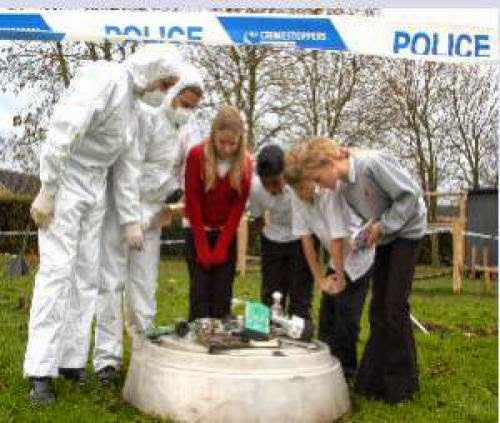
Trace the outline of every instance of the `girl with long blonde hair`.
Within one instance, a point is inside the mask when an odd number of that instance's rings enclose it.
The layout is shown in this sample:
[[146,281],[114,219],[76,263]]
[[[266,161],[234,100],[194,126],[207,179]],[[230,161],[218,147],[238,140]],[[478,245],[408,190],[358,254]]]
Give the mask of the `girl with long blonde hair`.
[[209,138],[191,149],[187,159],[185,177],[185,192],[186,216],[190,223],[190,230],[187,234],[187,255],[188,265],[192,271],[192,277],[190,283],[190,320],[203,317],[211,317],[222,318],[229,314],[236,267],[235,235],[249,195],[252,172],[252,159],[246,148],[245,124],[238,108],[226,105],[220,108],[213,121]]

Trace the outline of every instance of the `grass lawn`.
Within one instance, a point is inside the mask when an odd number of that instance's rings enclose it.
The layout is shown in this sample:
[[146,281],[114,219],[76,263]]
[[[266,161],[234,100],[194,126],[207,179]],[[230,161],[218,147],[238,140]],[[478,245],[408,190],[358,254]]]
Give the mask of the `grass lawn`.
[[[451,275],[416,281],[411,298],[412,314],[432,331],[428,336],[416,331],[419,358],[421,391],[414,401],[396,406],[391,406],[352,395],[352,414],[341,421],[355,422],[498,422],[498,346],[496,282],[494,296],[485,297],[480,294],[480,287],[466,280],[464,292],[460,295],[453,295]],[[27,335],[27,325],[34,270],[27,277],[11,280],[4,276],[5,258],[0,259],[0,422],[155,422],[160,421],[142,414],[122,401],[120,387],[105,390],[100,388],[93,376],[84,388],[63,380],[56,382],[57,404],[40,408],[31,405],[26,399],[29,383],[22,378],[22,367]],[[169,324],[176,318],[187,316],[187,274],[184,261],[162,261],[158,293],[158,324]],[[244,278],[237,278],[234,295],[242,299],[258,299],[259,272],[252,271]],[[367,339],[369,331],[366,308],[362,323],[360,352]],[[127,366],[129,351],[127,342],[123,379]],[[314,308],[317,313],[320,296],[316,295]],[[426,273],[430,269],[420,269]]]

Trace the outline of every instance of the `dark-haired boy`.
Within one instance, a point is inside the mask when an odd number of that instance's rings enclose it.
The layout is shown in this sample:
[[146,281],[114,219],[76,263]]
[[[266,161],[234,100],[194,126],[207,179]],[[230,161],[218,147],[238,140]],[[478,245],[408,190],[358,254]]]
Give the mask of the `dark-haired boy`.
[[[311,307],[313,292],[313,278],[304,255],[300,237],[294,236],[292,232],[292,189],[284,182],[284,151],[277,145],[271,144],[262,148],[258,154],[256,164],[256,176],[253,181],[250,197],[250,214],[257,219],[261,230],[261,301],[269,306],[273,304],[272,293],[279,290],[282,294],[282,307],[287,313],[307,319],[311,319]],[[268,221],[264,223],[264,216],[266,212],[270,213]]]

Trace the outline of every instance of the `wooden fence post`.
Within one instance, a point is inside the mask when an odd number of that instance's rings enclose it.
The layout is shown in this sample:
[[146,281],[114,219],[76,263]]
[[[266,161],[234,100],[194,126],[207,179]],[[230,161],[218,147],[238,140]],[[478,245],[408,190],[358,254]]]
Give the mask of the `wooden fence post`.
[[248,220],[247,216],[243,215],[241,219],[240,224],[238,229],[237,240],[237,268],[241,276],[246,276],[246,261],[248,241]]
[[465,258],[467,255],[467,245],[466,238],[463,234],[467,228],[467,191],[461,191],[460,195],[459,206],[460,214],[461,230],[460,234],[461,240],[461,266],[462,278],[465,266]]
[[483,250],[483,270],[484,284],[483,289],[484,293],[488,295],[492,293],[492,289],[491,270],[489,266],[489,247],[484,245]]
[[465,222],[466,218],[467,208],[467,192],[463,191],[460,194],[459,206],[460,218],[461,219]]
[[454,293],[460,293],[462,289],[463,281],[463,227],[461,219],[456,219],[453,223],[453,289]]

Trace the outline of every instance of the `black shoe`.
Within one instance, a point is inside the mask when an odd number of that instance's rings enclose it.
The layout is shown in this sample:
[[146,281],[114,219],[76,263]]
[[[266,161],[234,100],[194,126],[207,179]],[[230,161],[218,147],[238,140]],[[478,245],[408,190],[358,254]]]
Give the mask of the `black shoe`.
[[40,405],[53,403],[55,400],[55,396],[52,384],[52,379],[48,377],[34,377],[30,378],[31,384],[31,389],[29,393],[29,400],[33,403],[40,404]]
[[119,378],[119,371],[113,367],[111,366],[107,366],[97,372],[96,375],[100,384],[103,386],[108,386],[116,382]]
[[87,379],[87,373],[85,369],[83,368],[59,368],[59,375],[64,379],[78,382],[80,385],[84,385],[86,383]]

